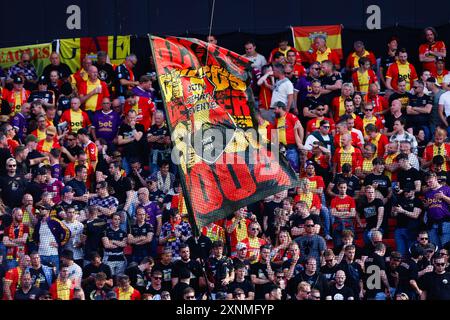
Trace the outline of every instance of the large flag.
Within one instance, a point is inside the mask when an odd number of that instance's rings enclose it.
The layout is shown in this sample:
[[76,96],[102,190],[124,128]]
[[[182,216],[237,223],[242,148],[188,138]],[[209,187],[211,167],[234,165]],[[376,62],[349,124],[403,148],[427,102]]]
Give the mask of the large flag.
[[308,56],[314,49],[312,46],[315,38],[319,35],[325,36],[326,38],[327,45],[331,50],[336,52],[341,60],[343,58],[342,45],[342,37],[341,39],[342,25],[329,25],[327,26],[311,26],[291,27],[294,41],[294,45],[296,49],[300,52],[301,57],[303,61],[308,61]]
[[49,58],[52,50],[51,43],[44,43],[42,44],[32,45],[3,48],[0,49],[0,67],[4,68],[8,68],[16,64],[21,61],[21,57],[22,53],[26,52],[30,54],[31,58],[31,62],[34,66],[38,75],[42,74],[43,70],[50,62]]
[[110,63],[118,65],[122,63],[126,56],[130,54],[130,36],[102,36],[98,37],[91,37],[79,38],[63,39],[59,40],[59,52],[61,56],[61,62],[65,63],[70,67],[73,72],[76,72],[81,66],[82,59],[87,55],[95,59],[98,51],[105,51],[108,55],[110,59]]
[[254,100],[249,86],[251,65],[249,60],[224,48],[195,39],[170,37],[166,38],[151,36],[150,41],[164,100],[165,109],[174,147],[171,158],[178,164],[183,192],[191,219],[199,229],[210,222],[226,217],[238,209],[276,193],[294,186],[297,178],[285,159],[271,148],[267,148],[257,136],[257,124],[254,113]]

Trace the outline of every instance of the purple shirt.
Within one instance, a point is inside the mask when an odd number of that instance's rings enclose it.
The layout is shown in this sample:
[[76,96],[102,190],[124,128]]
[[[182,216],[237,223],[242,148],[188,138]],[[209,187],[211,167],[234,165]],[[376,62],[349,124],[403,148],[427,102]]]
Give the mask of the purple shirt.
[[105,114],[102,110],[97,110],[94,115],[93,124],[95,128],[97,138],[101,138],[105,139],[108,143],[112,143],[117,134],[120,124],[120,116],[116,112],[111,110],[109,113]]
[[13,126],[17,131],[17,135],[19,139],[23,142],[27,134],[27,120],[23,114],[19,112],[11,119],[11,126]]
[[445,196],[450,197],[450,186],[443,186],[436,190],[430,190],[425,193],[425,199],[431,199],[432,201],[428,209],[428,215],[433,221],[438,222],[446,217],[450,217],[449,207],[448,203],[441,199],[435,199],[434,197],[437,193],[442,192]]
[[157,217],[161,216],[162,214],[161,210],[158,205],[157,202],[149,202],[148,204],[143,206],[145,209],[147,215],[146,222],[152,225],[156,233],[157,223]]
[[149,98],[153,101],[155,100],[155,96],[154,91],[148,91],[144,90],[141,88],[137,86],[132,89],[132,91],[133,93],[140,97]]
[[311,81],[314,80],[310,77],[308,77],[303,76],[298,79],[296,84],[295,84],[294,88],[299,91],[298,98],[299,96],[299,101],[298,105],[302,106],[303,108],[303,103],[306,99],[306,96],[312,92],[311,85]]
[[62,170],[61,165],[59,164],[53,164],[51,167],[51,174],[53,178],[57,179],[61,179],[62,175],[61,176]]

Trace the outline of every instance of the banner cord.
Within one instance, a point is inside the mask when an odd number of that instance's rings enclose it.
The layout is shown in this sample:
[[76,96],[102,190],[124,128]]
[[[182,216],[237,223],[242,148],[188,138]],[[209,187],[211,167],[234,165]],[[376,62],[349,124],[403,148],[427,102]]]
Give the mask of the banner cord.
[[[213,2],[211,12],[211,16],[209,28],[208,39],[211,35],[213,22],[214,16],[215,4],[215,0],[213,0]],[[207,50],[206,59],[205,63],[207,63],[208,59],[209,49],[208,51],[209,41],[207,45]]]

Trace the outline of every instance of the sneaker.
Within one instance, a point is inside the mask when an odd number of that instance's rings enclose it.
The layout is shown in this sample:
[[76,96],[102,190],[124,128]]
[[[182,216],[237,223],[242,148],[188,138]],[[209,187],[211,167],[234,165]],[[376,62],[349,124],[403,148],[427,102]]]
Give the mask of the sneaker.
[[333,239],[330,235],[326,235],[325,238],[325,240],[330,241],[328,240],[333,240]]

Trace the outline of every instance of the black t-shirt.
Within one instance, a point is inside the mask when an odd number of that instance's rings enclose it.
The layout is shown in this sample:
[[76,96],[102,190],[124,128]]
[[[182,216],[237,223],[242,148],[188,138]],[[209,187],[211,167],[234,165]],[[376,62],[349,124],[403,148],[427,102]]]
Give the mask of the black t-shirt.
[[138,132],[143,132],[142,138],[138,141],[134,140],[131,142],[122,145],[123,149],[123,154],[126,158],[130,158],[135,157],[140,159],[145,152],[146,148],[147,142],[144,132],[145,130],[143,125],[138,123],[136,124],[134,129],[129,125],[126,123],[122,123],[119,128],[118,135],[122,136],[124,139],[127,138],[133,137],[134,130]]
[[[407,123],[406,128],[413,127],[423,125],[427,125],[430,119],[430,114],[420,114],[418,115],[408,115],[407,119]],[[421,97],[416,96],[418,95],[413,95],[410,100],[410,105],[413,107],[423,107],[428,104],[433,105],[433,97],[430,96],[425,94]]]
[[196,242],[193,236],[188,239],[187,238],[186,244],[189,246],[191,255],[191,259],[197,260],[195,259],[200,258],[204,261],[208,258],[211,250],[212,243],[211,239],[201,234],[197,241]]
[[[317,98],[313,96],[307,96],[307,97],[304,102],[303,107],[303,108],[306,107],[310,111],[314,110],[320,106],[323,106],[327,104],[327,101],[325,97],[321,95],[320,94]],[[312,119],[310,118],[305,118],[308,119]],[[303,109],[302,112],[303,114]]]
[[237,282],[236,280],[232,282],[228,285],[228,292],[226,293],[231,293],[231,294],[238,288],[242,289],[244,292],[246,297],[248,297],[248,293],[251,292],[255,292],[255,287],[251,282],[250,280],[246,279],[245,278],[243,282]]
[[[366,291],[366,297],[371,298],[373,298],[376,294],[376,293],[384,291],[384,289],[382,288],[373,288],[371,285],[370,288],[367,286],[368,281],[367,281],[370,276],[372,276],[373,272],[373,267],[370,266],[376,266],[381,272],[382,270],[386,271],[386,265],[384,257],[381,256],[375,253],[374,253],[368,257],[365,262],[365,271],[363,279],[364,287]],[[371,270],[372,273],[366,273]],[[384,287],[383,283],[381,286]]]
[[385,198],[388,194],[388,190],[391,186],[391,182],[389,178],[383,174],[381,175],[370,173],[364,180],[364,186],[371,185],[376,182],[378,185],[377,189]]
[[358,262],[347,263],[344,258],[342,262],[338,265],[338,269],[342,270],[344,271],[346,275],[345,286],[346,286],[352,289],[355,295],[355,297],[354,295],[355,300],[359,299],[359,295],[360,289],[359,285],[360,281],[364,276],[364,272],[360,264],[356,263]]
[[[116,230],[114,230],[110,227],[108,227],[104,233],[103,237],[107,237],[111,242],[111,240],[122,241],[126,238],[127,238],[127,233],[121,230],[120,228]],[[118,248],[108,249],[104,249],[105,254],[115,254],[115,256],[114,255],[109,257],[109,261],[113,261],[115,257],[117,260],[114,261],[120,261],[124,259],[123,255],[116,255],[123,253],[124,249],[125,248],[119,247]]]
[[113,291],[107,286],[106,285],[99,289],[95,284],[94,282],[93,284],[91,284],[85,288],[85,296],[86,300],[93,300],[91,301],[100,300],[108,300],[107,296],[109,292]]
[[[42,267],[42,265],[39,269],[29,268],[29,272],[31,276],[32,284],[34,286],[42,290],[49,290],[51,283],[49,284],[46,277]],[[53,282],[56,278],[56,277],[52,270],[52,278],[49,280]]]
[[414,182],[416,181],[420,181],[421,179],[420,174],[418,170],[412,167],[408,170],[399,170],[398,172],[397,179],[399,183],[401,190],[406,184],[410,184],[414,186]]
[[[421,201],[415,197],[412,199],[408,199],[404,196],[400,196],[398,200],[398,204],[405,210],[409,212],[413,213],[415,207],[416,208],[422,208],[423,206]],[[411,227],[415,224],[419,223],[419,219],[413,219],[409,217],[402,213],[397,213],[397,228],[404,228]],[[414,230],[409,230],[412,231]]]
[[50,91],[33,91],[30,95],[28,99],[28,102],[32,102],[36,100],[41,100],[47,103],[48,103],[52,104],[54,101],[54,92]]
[[23,160],[25,161],[20,162],[16,160],[17,168],[16,172],[20,175],[24,176],[30,172],[31,164],[30,166],[30,161],[27,159]]
[[[258,262],[253,264],[252,264],[250,268],[250,275],[254,275],[259,279],[269,279],[267,269],[267,264],[265,263]],[[272,285],[271,282],[264,284],[261,285],[257,284],[254,285],[255,289],[255,300],[259,300],[264,299],[264,295],[268,290],[268,288]],[[272,270],[275,270],[274,266],[272,266]]]
[[70,68],[67,64],[63,63],[61,63],[57,66],[51,64],[46,66],[43,71],[43,75],[48,79],[50,78],[50,75],[51,71],[55,71],[56,70],[59,74],[61,78],[69,78],[72,73],[71,69]]
[[320,268],[320,272],[322,273],[328,282],[333,281],[336,273],[339,269],[337,264],[336,264],[332,267],[327,266],[329,265],[325,265]]
[[86,221],[84,224],[83,234],[86,235],[86,239],[84,249],[85,256],[89,259],[90,254],[95,251],[101,253],[102,247],[103,249],[102,242],[102,238],[104,234],[107,227],[107,224],[105,220],[100,218],[95,219],[90,221]]
[[146,278],[144,272],[139,269],[138,265],[133,265],[135,266],[130,267],[125,270],[125,274],[129,276],[131,286],[138,290],[142,293],[146,285]]
[[[151,136],[155,136],[170,137],[170,133],[168,128],[167,125],[163,125],[160,129],[156,124],[153,124],[149,129],[147,133],[147,137]],[[163,150],[167,149],[170,145],[165,144],[157,142],[153,142],[151,143],[150,144],[152,149],[159,150]]]
[[351,297],[355,300],[355,296],[353,290],[349,287],[345,286],[345,283],[342,288],[338,289],[335,285],[331,286],[328,291],[327,296],[331,296],[332,301],[333,300],[340,301],[347,300]]
[[154,270],[158,270],[162,272],[162,278],[163,276],[162,282],[162,286],[164,290],[171,292],[172,290],[172,275],[174,267],[174,263],[170,263],[167,265],[165,265],[161,263],[156,263],[153,269]]
[[72,187],[74,192],[74,196],[77,197],[84,195],[87,191],[87,189],[86,185],[84,181],[80,181],[74,178],[75,179],[71,179],[68,183],[67,181],[67,185]]
[[26,293],[21,289],[23,288],[18,288],[14,296],[14,300],[20,301],[29,300],[37,300],[37,298],[39,295],[41,291],[40,289],[35,287],[31,287],[31,289]]
[[110,195],[116,197],[120,205],[125,204],[127,196],[127,192],[133,189],[130,181],[128,177],[125,177],[121,176],[118,181],[113,178],[115,177],[109,176],[106,180],[108,184],[108,190]]
[[105,273],[108,280],[112,278],[112,272],[110,267],[106,264],[102,263],[97,267],[91,263],[88,263],[83,269],[83,273],[82,277],[83,279],[87,279],[91,275],[95,277],[95,275],[101,272]]
[[57,101],[57,110],[63,112],[69,109],[70,107],[70,98],[65,96],[60,96]]
[[109,87],[112,83],[112,81],[114,77],[114,70],[111,64],[106,63],[102,65],[101,65],[96,62],[96,63],[93,64],[97,67],[98,71],[98,78],[102,81],[104,81]]
[[402,114],[398,117],[397,118],[395,117],[390,113],[387,113],[385,117],[385,124],[384,124],[387,130],[387,132],[393,132],[394,122],[397,120],[403,119],[406,117]]
[[314,288],[319,290],[321,294],[321,298],[325,296],[328,290],[328,283],[325,277],[321,273],[317,272],[313,275],[309,275],[304,271],[300,272],[300,273],[289,280],[286,288],[287,292],[290,296],[294,296],[297,292],[297,288],[299,283],[303,281],[309,283],[312,289]]
[[213,292],[215,293],[220,291],[225,292],[227,291],[227,286],[221,284],[221,281],[226,278],[227,274],[233,270],[233,262],[229,257],[223,256],[219,260],[215,257],[210,257],[207,261],[206,265],[206,269],[208,273],[208,278],[214,282],[214,287]]
[[267,233],[269,235],[273,232],[274,228],[275,216],[275,209],[280,208],[283,206],[282,202],[277,202],[279,203],[272,201],[264,203],[263,217],[267,217],[267,224],[268,228]]
[[[76,156],[77,155],[81,152],[83,152],[83,149],[78,145],[77,145],[74,147],[69,147],[68,145],[66,146],[65,146],[68,151],[72,156]],[[71,162],[67,156],[66,154],[62,153],[61,152],[61,156],[64,162],[64,163],[68,164]]]
[[383,203],[381,199],[375,198],[372,202],[368,202],[367,198],[364,197],[364,198],[361,205],[360,212],[365,218],[367,223],[366,230],[370,230],[371,229],[376,228],[378,220],[378,210],[380,207],[384,207]]
[[[147,236],[148,233],[153,233],[154,235],[154,230],[152,225],[147,223],[145,223],[141,226],[136,225],[138,224],[134,224],[131,228],[131,234],[135,237]],[[151,243],[145,243],[147,244],[139,245],[134,244],[132,245],[133,251],[133,255],[145,256],[149,256],[150,255]]]
[[4,230],[7,228],[11,225],[12,221],[12,217],[9,213],[5,213],[0,216],[0,238],[3,242]]
[[440,275],[434,272],[429,272],[431,273],[426,273],[423,277],[423,290],[426,291],[427,300],[450,300],[450,273],[446,272]]
[[[128,178],[134,181],[134,190],[138,190],[138,189],[143,187],[147,187],[147,185],[142,184],[142,183],[138,176],[132,171],[128,176]],[[141,172],[139,172],[140,175],[143,179],[144,180],[150,176],[150,172],[146,170],[142,169],[141,168]]]
[[[183,291],[187,288],[191,286],[187,284],[182,282],[178,282],[173,288],[172,293],[172,299],[175,300],[183,300]],[[196,295],[199,292],[195,292]]]
[[339,193],[337,186],[338,182],[341,180],[343,180],[347,182],[347,190],[346,194],[354,198],[356,190],[360,190],[360,184],[359,180],[355,175],[351,175],[350,177],[345,176],[343,173],[337,173],[334,178],[332,182],[334,186],[332,190],[335,194]]
[[187,263],[181,260],[174,262],[174,267],[173,271],[172,276],[173,277],[179,278],[179,273],[181,269],[186,268],[191,272],[190,279],[190,286],[194,289],[196,293],[199,293],[199,278],[203,276],[203,272],[200,264],[198,261],[190,259]]
[[126,92],[129,88],[126,86],[121,85],[120,82],[121,79],[130,80],[131,76],[129,71],[125,64],[118,65],[115,71],[116,89],[116,94],[119,96],[124,96]]
[[11,152],[10,154],[9,148],[0,148],[0,176],[2,176],[6,175],[6,160],[12,157]]
[[[342,80],[342,77],[340,73],[334,73],[329,76],[321,76],[320,79],[323,88],[326,85],[331,86],[329,85],[334,85],[338,80]],[[328,105],[330,105],[333,98],[341,95],[341,90],[333,90],[333,91],[323,96],[326,100]]]
[[397,288],[399,292],[403,292],[412,290],[412,288],[409,284],[410,277],[410,273],[408,269],[410,267],[405,263],[401,263],[397,268],[393,269],[390,265],[391,264],[386,264],[386,273],[388,280],[389,283],[391,287],[395,287],[396,279],[395,281],[394,274],[397,273],[398,275],[398,284],[396,288]]
[[290,217],[291,225],[291,227],[299,227],[304,225],[306,220],[310,219],[313,220],[314,224],[319,224],[320,226],[320,216],[311,214],[304,218],[301,217],[301,215],[295,214]]
[[385,55],[381,57],[380,66],[381,67],[383,68],[383,75],[386,76],[387,71],[390,65],[395,62],[395,56],[392,56],[388,54]]
[[150,281],[149,283],[143,291],[142,293],[145,294],[149,294],[153,296],[153,297],[157,295],[162,295],[160,294],[164,291],[162,287],[160,289],[156,289],[152,287]]
[[392,105],[392,101],[399,99],[402,105],[402,109],[403,111],[406,107],[406,106],[410,105],[410,102],[413,97],[413,95],[408,92],[406,92],[402,94],[395,92],[389,97],[389,103],[390,107]]
[[439,182],[440,183],[444,185],[450,185],[450,172],[449,172],[442,170],[440,171],[434,171],[434,172],[436,175]]
[[5,205],[12,208],[15,207],[20,207],[22,203],[22,198],[26,191],[27,183],[25,179],[22,176],[16,175],[13,177],[7,175],[0,177],[0,183],[1,197]]
[[35,181],[32,181],[27,184],[26,193],[28,193],[32,195],[33,199],[33,203],[35,204],[40,201],[41,201],[41,197],[44,192],[44,188],[43,190],[44,185],[40,184]]

